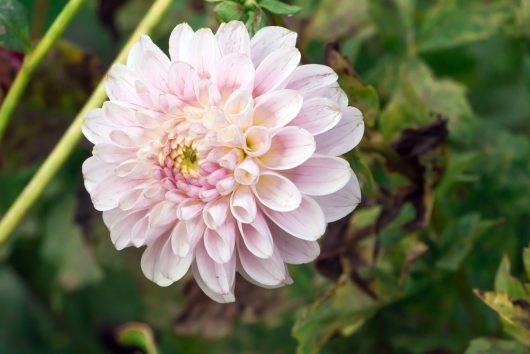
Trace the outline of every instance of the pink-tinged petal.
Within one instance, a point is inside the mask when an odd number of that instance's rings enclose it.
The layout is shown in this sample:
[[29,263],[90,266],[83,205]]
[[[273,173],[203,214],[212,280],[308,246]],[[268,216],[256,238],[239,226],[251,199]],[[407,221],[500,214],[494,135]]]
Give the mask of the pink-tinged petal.
[[301,165],[293,169],[282,172],[288,179],[296,185],[301,192],[308,195],[317,196],[330,194],[335,192],[344,187],[351,179],[352,171],[347,161],[342,158],[315,154]]
[[306,64],[298,67],[293,71],[285,88],[296,90],[304,96],[315,90],[328,86],[337,81],[338,77],[336,73],[329,67],[325,65],[315,64]]
[[137,94],[136,85],[138,79],[132,70],[121,64],[114,64],[109,71],[106,83],[106,92],[109,98],[114,101],[120,101],[141,106],[146,106],[148,102],[143,99]]
[[115,174],[120,177],[125,177],[129,179],[145,179],[152,175],[153,168],[152,164],[140,159],[131,159],[123,162],[117,167],[115,169]]
[[229,121],[236,125],[242,129],[248,128],[252,124],[253,100],[254,102],[252,95],[247,91],[243,89],[240,89],[233,92],[227,100],[224,108],[224,112]]
[[226,218],[229,207],[229,200],[226,196],[226,198],[219,198],[210,202],[204,207],[203,212],[203,218],[205,223],[209,228],[214,230],[218,228],[225,223]]
[[112,130],[109,134],[109,138],[112,143],[118,146],[126,149],[130,148],[137,149],[146,144],[150,142],[149,138],[145,133],[145,129],[140,127],[123,127]]
[[[211,290],[202,277],[198,269],[196,261],[192,265],[193,276],[197,284],[206,295],[211,299],[219,303],[229,303],[235,301],[235,297],[232,288],[231,292],[224,294],[220,294],[215,292]],[[235,280],[234,283],[235,285]]]
[[296,44],[297,33],[282,27],[273,26],[269,26],[261,29],[254,35],[251,41],[251,57],[254,64],[257,67],[269,54],[278,49],[285,48],[294,48]]
[[88,140],[94,144],[108,142],[108,136],[110,132],[115,127],[109,122],[108,122],[104,114],[103,109],[97,108],[89,111],[85,116],[83,123],[82,130],[83,134]]
[[194,35],[190,53],[190,63],[198,72],[201,78],[210,78],[212,70],[218,62],[221,56],[221,54],[218,43],[212,31],[208,28],[200,28]]
[[166,225],[170,223],[174,223],[176,220],[175,209],[175,205],[168,201],[163,201],[154,205],[148,214],[149,216],[149,221],[151,225],[160,226]]
[[207,228],[204,235],[204,246],[209,256],[217,263],[227,263],[232,257],[235,245],[236,235],[236,227],[232,218],[216,230],[214,230]]
[[346,185],[346,186],[334,193],[329,195],[314,197],[315,201],[319,204],[323,212],[328,223],[338,220],[352,212],[361,201],[361,193],[359,183],[354,173]]
[[282,258],[276,247],[274,247],[272,256],[266,259],[258,257],[249,251],[241,239],[238,243],[239,266],[238,270],[243,277],[250,282],[266,288],[273,288],[289,284],[292,282]]
[[84,184],[87,191],[92,194],[95,189],[101,181],[106,179],[113,175],[115,166],[103,162],[97,158],[92,156],[85,160],[82,166],[82,171],[84,179]]
[[134,158],[136,149],[132,148],[123,148],[111,143],[102,143],[94,146],[93,151],[93,155],[99,159],[103,162],[110,163],[117,163]]
[[260,172],[260,169],[256,162],[252,159],[254,158],[247,157],[243,162],[238,165],[234,171],[234,175],[235,179],[239,184],[246,185],[251,185],[255,184],[258,180]]
[[300,111],[303,101],[303,97],[294,90],[277,90],[265,94],[257,98],[255,102],[255,106],[253,114],[253,124],[273,128],[283,127],[294,119]]
[[270,258],[273,254],[273,239],[269,228],[262,213],[258,212],[252,223],[244,223],[238,222],[239,230],[246,247],[254,256],[261,258]]
[[239,186],[237,190],[232,194],[230,202],[230,206],[232,214],[238,221],[244,223],[248,223],[252,222],[256,218],[257,208],[253,193],[249,187],[245,186]]
[[135,119],[137,114],[140,112],[151,114],[155,114],[152,112],[143,110],[139,111],[138,108],[130,106],[129,104],[120,102],[107,101],[103,105],[103,111],[107,121],[115,127],[132,126],[138,126],[139,122]]
[[218,295],[222,298],[223,302],[229,302],[234,300],[233,292],[235,281],[235,273],[236,269],[235,260],[235,255],[230,258],[230,260],[224,263],[216,263],[208,254],[203,243],[198,243],[196,249],[195,259],[196,268],[198,272],[194,272],[195,278],[198,274],[201,281],[202,279],[202,284],[198,280],[198,284],[202,287],[204,286],[207,288],[213,293]]
[[275,244],[284,262],[291,264],[302,264],[311,262],[316,259],[320,252],[320,248],[318,242],[314,241],[307,241],[293,236],[287,233],[273,223],[269,224],[273,239]]
[[247,30],[244,24],[240,21],[231,21],[227,23],[222,23],[216,33],[216,37],[222,54],[226,56],[233,53],[245,54],[247,57],[250,53],[250,38]]
[[121,197],[127,193],[139,183],[132,180],[128,180],[114,176],[110,176],[98,182],[91,195],[92,201],[96,210],[103,211],[112,209],[118,206]]
[[186,23],[182,23],[175,27],[172,32],[169,39],[169,50],[170,56],[172,61],[179,61],[190,62],[190,52],[192,44],[194,37],[194,32],[192,28]]
[[316,136],[315,138],[317,147],[316,150],[318,153],[336,156],[341,155],[353,149],[361,140],[364,132],[364,123],[362,115],[360,111],[353,107],[346,107],[343,112],[342,118],[336,126],[326,132]]
[[268,55],[260,64],[256,69],[253,94],[256,97],[273,90],[279,87],[291,74],[295,69],[300,61],[300,52],[295,48],[283,48],[275,51]]
[[174,62],[169,69],[169,73],[168,88],[181,100],[191,102],[196,101],[199,89],[199,76],[196,70],[192,66],[187,63],[181,62]]
[[202,215],[197,216],[199,217],[183,222],[177,223],[171,232],[170,236],[172,241],[172,246],[173,252],[179,256],[183,257],[192,251],[199,240],[202,240],[206,227],[202,219]]
[[271,169],[283,170],[293,168],[305,162],[315,151],[315,140],[311,134],[305,130],[294,126],[288,126],[276,131],[271,140],[271,147],[267,153],[259,158],[259,161],[265,166]]
[[227,97],[236,90],[242,88],[248,91],[252,88],[254,81],[254,76],[255,70],[253,65],[249,58],[242,54],[235,53],[223,57],[217,64],[216,71],[215,70],[213,80],[223,97]]
[[263,207],[263,210],[268,217],[278,226],[290,234],[301,239],[309,241],[314,241],[321,237],[324,233],[326,228],[326,220],[323,212],[315,200],[310,197],[304,195],[302,198],[302,202],[298,208],[289,212],[280,212]]
[[152,41],[147,35],[142,35],[139,41],[132,48],[127,61],[127,67],[135,71],[143,82],[153,88],[164,91],[165,90],[170,63],[169,59]]
[[270,134],[269,129],[263,126],[252,126],[246,130],[244,137],[243,144],[243,149],[248,156],[255,157],[262,156],[270,149],[271,145],[271,138]]
[[195,217],[201,213],[204,207],[204,203],[200,200],[190,198],[181,203],[178,207],[176,212],[177,216],[180,220],[189,220]]
[[272,210],[281,211],[291,211],[299,207],[302,196],[296,185],[287,178],[279,174],[269,171],[261,174],[258,183],[254,186],[252,188],[256,196],[261,203]]
[[348,98],[344,91],[339,86],[338,82],[335,82],[330,85],[314,90],[304,94],[304,99],[316,98],[318,97],[323,98],[327,98],[338,104],[343,109],[348,106]]
[[190,267],[193,257],[192,253],[191,253],[185,257],[179,257],[172,252],[170,237],[160,237],[147,247],[142,256],[141,263],[141,267],[143,272],[146,277],[160,286],[168,286],[183,277]]
[[103,221],[110,231],[111,240],[115,246],[117,250],[121,250],[124,248],[132,245],[131,240],[131,230],[136,223],[146,215],[146,211],[136,211],[132,212],[128,211],[123,211],[117,208],[106,211],[103,212]]
[[222,179],[217,182],[216,181],[215,187],[217,191],[220,195],[225,196],[231,193],[234,189],[236,185],[236,182],[234,177],[233,176],[229,176],[227,177]]
[[341,106],[327,98],[314,98],[305,101],[299,114],[288,124],[302,128],[314,135],[322,133],[331,129],[341,120],[342,114]]

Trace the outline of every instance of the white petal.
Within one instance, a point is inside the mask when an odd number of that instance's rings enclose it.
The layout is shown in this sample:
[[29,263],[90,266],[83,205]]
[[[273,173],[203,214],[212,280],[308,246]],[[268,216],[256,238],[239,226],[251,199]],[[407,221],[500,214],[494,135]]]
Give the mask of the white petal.
[[330,85],[337,81],[338,77],[336,73],[328,66],[317,64],[308,64],[297,67],[289,78],[286,88],[296,90],[304,96],[313,91]]
[[183,23],[176,26],[173,30],[170,36],[169,41],[169,50],[172,61],[179,61],[190,62],[190,52],[194,35],[194,31],[187,23]]
[[169,73],[168,88],[180,99],[186,101],[195,101],[197,98],[199,87],[199,76],[195,69],[189,64],[182,62],[174,62],[169,69]]
[[299,113],[289,124],[291,125],[300,127],[315,135],[322,133],[331,129],[339,122],[342,116],[342,111],[340,106],[336,103],[329,99],[323,98],[314,98],[305,101]]
[[269,26],[261,29],[254,35],[251,41],[251,55],[253,63],[257,67],[269,54],[275,50],[283,48],[294,48],[296,44],[297,33],[282,27],[276,26]]
[[324,133],[317,135],[315,138],[317,146],[316,150],[318,153],[337,156],[341,155],[353,149],[361,140],[364,132],[364,123],[362,115],[360,111],[353,107],[347,107],[343,112],[342,118],[336,126]]
[[351,178],[352,171],[347,161],[341,158],[337,157],[315,154],[300,166],[290,170],[284,171],[283,174],[298,187],[301,192],[308,195],[325,195],[333,193],[344,187]]
[[234,301],[233,289],[235,282],[235,255],[227,263],[218,263],[211,259],[202,243],[199,243],[196,248],[196,259],[195,263],[197,272],[194,272],[195,277],[200,276],[198,283],[204,291],[205,286],[209,291],[205,291],[206,295],[210,296],[209,292],[213,293],[221,297],[224,302]]
[[256,69],[253,94],[256,97],[273,90],[280,86],[291,74],[295,69],[300,61],[300,52],[295,48],[282,48],[273,52],[264,59]]
[[258,125],[273,128],[283,127],[294,119],[300,111],[303,101],[303,97],[294,90],[275,90],[258,97],[255,101],[255,106],[253,114],[253,121],[254,125]]
[[305,162],[315,151],[315,140],[311,134],[303,129],[292,126],[288,126],[276,131],[272,138],[271,147],[267,153],[259,158],[259,161],[265,166],[271,169],[279,169],[281,170],[293,168]]
[[268,258],[272,256],[273,252],[273,239],[269,228],[262,213],[258,212],[254,220],[250,223],[238,223],[239,230],[247,249],[255,256],[261,258]]
[[252,87],[254,82],[254,74],[255,70],[253,65],[249,58],[242,54],[235,53],[223,57],[217,64],[217,68],[215,72],[214,81],[223,96],[226,97],[239,88],[243,88],[247,91],[253,88]]
[[326,228],[326,221],[322,210],[317,203],[310,197],[304,195],[302,198],[302,204],[296,209],[289,212],[278,212],[264,207],[263,210],[268,217],[281,228],[290,234],[299,238],[310,241],[314,241],[321,237],[324,233]]
[[262,287],[271,288],[282,286],[292,282],[287,272],[287,270],[279,251],[274,247],[273,255],[269,258],[265,259],[256,256],[249,251],[243,242],[239,241],[238,245],[239,263],[240,261],[239,271],[242,276],[249,281]]
[[234,53],[239,53],[248,56],[250,53],[250,40],[248,32],[244,24],[240,21],[231,21],[227,23],[222,23],[216,33],[216,37],[218,41],[220,49],[223,55],[226,55]]
[[231,197],[230,204],[231,211],[234,217],[239,221],[245,223],[250,223],[255,219],[257,211],[256,203],[252,192],[250,188],[246,186],[239,186],[237,190],[233,193]]
[[302,196],[296,185],[287,178],[271,171],[262,173],[256,185],[252,187],[259,201],[268,208],[278,211],[290,211],[299,207]]
[[209,78],[213,69],[220,59],[221,55],[217,40],[212,32],[209,28],[200,28],[194,35],[190,53],[190,62],[195,68],[202,78]]
[[232,218],[216,230],[214,230],[207,228],[204,235],[204,246],[209,256],[217,263],[227,263],[231,258],[234,250],[236,237],[236,230],[234,222]]
[[319,204],[325,216],[327,222],[332,222],[338,220],[347,215],[354,210],[361,201],[361,193],[359,184],[355,174],[352,173],[352,177],[345,187],[330,195],[314,197],[315,201]]
[[311,262],[316,259],[320,252],[320,248],[318,242],[314,241],[307,241],[290,235],[273,223],[270,223],[270,229],[273,236],[274,243],[278,249],[278,250],[285,263],[294,264],[302,264]]

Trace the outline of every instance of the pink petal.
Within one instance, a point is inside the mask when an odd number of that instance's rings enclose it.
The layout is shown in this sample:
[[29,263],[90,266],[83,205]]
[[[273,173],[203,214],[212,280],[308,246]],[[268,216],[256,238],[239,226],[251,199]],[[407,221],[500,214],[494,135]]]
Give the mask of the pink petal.
[[102,143],[94,146],[93,151],[93,155],[99,159],[103,162],[115,164],[129,159],[134,158],[136,149],[132,148],[124,148],[111,143]]
[[319,204],[325,216],[327,222],[332,222],[338,220],[347,215],[354,210],[361,201],[361,193],[359,184],[355,174],[352,173],[352,177],[345,187],[334,193],[329,195],[314,197],[315,201]]
[[202,219],[202,214],[193,219],[183,222],[179,222],[173,229],[170,236],[172,241],[172,248],[174,253],[182,257],[188,254],[195,246],[199,240],[202,240],[206,227]]
[[190,52],[192,44],[194,37],[194,31],[187,23],[183,23],[176,26],[173,30],[170,36],[169,41],[169,51],[172,61],[179,61],[190,62]]
[[364,124],[362,115],[360,111],[353,107],[348,107],[344,109],[342,118],[336,126],[328,131],[315,137],[317,146],[316,150],[318,153],[336,156],[341,155],[353,149],[360,141],[364,132]]
[[146,106],[149,104],[143,98],[138,95],[136,88],[136,84],[138,79],[135,73],[124,65],[118,64],[114,64],[109,71],[106,83],[106,92],[109,98],[114,101],[120,101],[138,105],[139,106]]
[[269,26],[261,29],[254,35],[251,41],[251,58],[256,68],[269,54],[278,49],[285,48],[294,48],[296,44],[297,33],[282,27],[273,26]]
[[270,230],[262,214],[258,212],[254,220],[250,223],[244,223],[238,222],[239,230],[247,249],[255,256],[261,258],[268,258],[272,256],[273,252],[273,242]]
[[256,69],[253,94],[256,97],[275,89],[286,80],[297,66],[300,60],[300,52],[295,48],[283,48],[275,51],[268,55],[260,64]]
[[315,154],[300,166],[290,170],[284,171],[283,174],[298,187],[301,192],[308,195],[324,195],[333,193],[344,187],[351,178],[352,171],[347,161],[341,158]]
[[254,81],[254,74],[255,70],[253,65],[249,58],[242,54],[235,53],[223,57],[217,64],[217,68],[215,72],[214,81],[223,97],[228,97],[231,93],[240,88],[244,88],[245,90],[249,90],[252,88]]
[[204,207],[204,203],[200,200],[190,198],[181,203],[178,207],[176,212],[177,216],[180,220],[189,220],[195,217],[200,214]]
[[253,115],[254,124],[271,128],[276,128],[283,127],[295,118],[300,111],[303,101],[303,97],[294,90],[277,90],[265,94],[257,98],[255,102],[255,107]]
[[209,228],[214,230],[223,225],[226,219],[227,214],[229,206],[229,202],[228,198],[219,198],[206,204],[203,210],[203,218],[205,223]]
[[306,130],[312,134],[315,135],[322,133],[331,129],[339,122],[342,116],[342,111],[339,105],[329,99],[323,98],[314,98],[305,101],[302,108],[297,116],[290,123],[290,125],[297,126]]
[[224,112],[226,115],[229,121],[235,124],[242,129],[248,128],[252,123],[253,102],[253,98],[251,94],[247,91],[243,89],[240,89],[233,92],[227,100],[224,108]]
[[[199,275],[199,279],[198,283],[201,288],[205,287],[215,294],[220,295],[224,302],[234,301],[233,289],[235,282],[235,255],[226,263],[217,263],[209,256],[203,244],[198,242],[195,255],[196,259],[195,263],[197,271],[194,274],[197,280],[197,275]],[[208,292],[205,293],[209,296]]]
[[218,41],[220,49],[223,55],[235,53],[243,54],[247,56],[250,54],[250,40],[248,32],[244,24],[240,21],[231,21],[227,23],[222,23],[216,33],[216,37]]
[[169,59],[152,41],[147,35],[142,35],[140,39],[133,47],[130,52],[127,62],[127,67],[135,71],[140,79],[151,87],[162,91],[165,89],[170,63]]
[[94,144],[108,142],[108,136],[110,132],[115,127],[109,122],[108,122],[104,114],[103,109],[97,108],[89,111],[85,116],[82,128],[83,135],[91,142]]
[[100,182],[112,176],[114,172],[114,166],[103,162],[96,157],[92,156],[85,160],[82,166],[82,171],[84,180],[84,184],[86,189],[91,195]]
[[274,247],[272,256],[266,259],[258,257],[249,251],[243,242],[238,242],[238,252],[240,265],[238,268],[241,275],[249,281],[260,286],[270,288],[278,287],[292,282],[287,272],[287,270],[279,251]]
[[163,201],[158,203],[153,206],[148,214],[149,216],[149,221],[151,225],[160,226],[166,225],[170,223],[174,223],[176,221],[175,208],[175,204],[168,201]]
[[255,184],[258,180],[260,172],[260,168],[253,159],[254,158],[247,157],[243,162],[238,165],[234,171],[234,175],[235,179],[239,184],[246,185],[251,185]]
[[296,185],[287,178],[279,174],[269,171],[261,174],[258,183],[252,187],[255,194],[260,202],[267,207],[273,210],[280,211],[291,211],[299,207],[302,196]]
[[281,170],[293,168],[305,162],[315,151],[315,140],[311,134],[305,130],[294,126],[289,126],[280,129],[273,135],[270,150],[264,155],[259,158],[260,162],[265,166],[271,169],[277,169]]
[[302,264],[311,262],[316,259],[320,252],[319,242],[302,240],[287,233],[273,223],[269,224],[274,241],[274,242],[284,262],[291,264]]
[[255,219],[257,211],[256,203],[252,192],[250,188],[246,186],[239,186],[237,190],[233,193],[231,197],[230,204],[231,211],[234,217],[239,221],[243,223],[250,223]]
[[248,156],[255,157],[261,156],[267,152],[270,148],[271,144],[271,139],[269,129],[265,127],[261,126],[252,126],[246,130],[244,137],[243,144],[243,149]]
[[144,217],[146,213],[145,211],[125,212],[117,208],[106,211],[103,212],[103,218],[105,225],[109,228],[111,239],[117,250],[121,250],[124,248],[132,245],[131,240],[131,230],[138,221]]
[[304,94],[304,99],[316,98],[319,97],[323,98],[327,98],[338,104],[341,108],[345,108],[348,104],[348,98],[344,91],[339,86],[338,82],[334,82],[330,85],[308,92]]
[[302,198],[302,204],[296,209],[289,212],[280,212],[263,207],[263,210],[268,217],[277,225],[282,229],[292,235],[307,241],[314,241],[321,237],[324,233],[326,228],[326,223],[324,213],[315,200],[310,197],[304,195]]
[[229,261],[233,254],[236,236],[236,230],[234,221],[231,219],[223,224],[223,225],[216,230],[214,230],[207,228],[204,235],[204,246],[209,256],[217,263],[225,263]]
[[212,70],[218,62],[221,56],[221,54],[218,43],[212,31],[208,28],[202,28],[195,32],[190,52],[190,62],[198,72],[202,78],[209,78]]
[[338,77],[336,73],[328,66],[317,64],[308,64],[297,67],[292,73],[286,86],[286,88],[296,90],[304,96],[309,93],[315,90],[328,86],[337,81]]
[[198,94],[199,76],[195,69],[189,64],[182,62],[174,62],[169,69],[169,73],[168,88],[180,99],[185,101],[192,102],[196,100]]
[[168,286],[181,278],[185,275],[189,268],[193,259],[193,254],[191,253],[184,257],[179,257],[172,252],[171,242],[169,237],[160,237],[147,247],[142,256],[141,263],[142,270],[145,276],[160,286]]

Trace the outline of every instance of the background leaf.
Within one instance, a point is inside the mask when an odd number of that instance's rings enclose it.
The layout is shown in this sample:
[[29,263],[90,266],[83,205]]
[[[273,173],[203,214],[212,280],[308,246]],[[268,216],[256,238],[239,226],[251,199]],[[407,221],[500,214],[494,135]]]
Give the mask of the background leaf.
[[18,0],[3,0],[0,4],[0,45],[9,49],[20,51],[29,51],[31,48],[31,43],[29,37],[29,25],[27,15],[25,10]]

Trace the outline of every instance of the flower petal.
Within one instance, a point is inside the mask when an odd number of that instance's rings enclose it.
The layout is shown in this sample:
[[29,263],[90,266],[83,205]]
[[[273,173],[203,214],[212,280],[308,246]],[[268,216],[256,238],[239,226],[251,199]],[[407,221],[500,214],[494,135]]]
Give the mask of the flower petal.
[[307,241],[290,235],[273,223],[270,223],[269,227],[273,236],[274,243],[276,246],[284,262],[291,264],[302,264],[311,262],[316,259],[320,252],[320,248],[318,242],[314,241]]
[[240,222],[245,223],[250,223],[255,219],[257,211],[256,203],[252,192],[250,188],[246,186],[242,185],[231,195],[230,204],[231,211],[233,216]]
[[268,258],[272,256],[273,252],[273,241],[271,233],[264,217],[261,212],[258,212],[254,220],[250,223],[242,223],[238,222],[238,226],[243,240],[248,250],[257,257],[262,258]]
[[271,52],[272,52],[278,49],[285,48],[294,48],[296,44],[297,33],[282,27],[276,26],[269,26],[261,29],[252,37],[251,44],[251,54],[252,60],[256,68]]
[[250,51],[250,38],[247,30],[244,24],[240,21],[229,21],[231,22],[221,24],[215,35],[218,41],[220,49],[223,55],[235,53],[243,54],[249,57]]
[[244,243],[240,241],[238,244],[238,252],[240,265],[238,268],[241,275],[249,281],[262,287],[273,288],[292,283],[282,258],[278,250],[274,247],[272,256],[266,259],[262,258],[256,256],[248,250]]
[[318,153],[336,156],[341,155],[353,149],[360,141],[364,132],[364,124],[362,115],[360,111],[353,107],[348,107],[344,109],[342,118],[336,126],[324,133],[320,134],[315,137],[317,147],[316,150]]
[[194,31],[187,23],[183,23],[176,26],[173,30],[170,36],[169,41],[169,50],[170,56],[172,61],[182,61],[190,63],[190,52],[193,40],[194,40]]
[[217,68],[213,80],[223,97],[228,97],[231,93],[240,88],[242,88],[248,91],[252,88],[254,81],[254,74],[255,70],[253,65],[249,58],[242,54],[235,53],[223,57],[217,64]]
[[204,246],[209,256],[217,263],[226,263],[231,259],[235,246],[236,232],[234,220],[232,219],[223,224],[223,225],[216,230],[214,230],[207,228],[204,235]]
[[256,157],[260,156],[264,154],[270,149],[271,143],[271,139],[269,129],[265,127],[261,126],[252,126],[246,130],[243,142],[243,149],[248,156]]
[[315,90],[328,86],[337,81],[338,75],[329,67],[325,65],[315,64],[306,64],[298,67],[293,71],[285,88],[297,90],[300,94],[305,95]]
[[347,161],[341,158],[337,157],[315,154],[300,166],[290,170],[284,171],[283,174],[298,187],[301,192],[308,195],[325,195],[333,193],[344,187],[351,178],[352,171]]
[[263,210],[266,215],[278,226],[290,234],[303,240],[314,241],[321,237],[324,233],[326,228],[326,223],[324,213],[315,200],[310,197],[303,195],[301,204],[297,209],[287,212],[280,212],[264,207]]
[[320,134],[333,128],[340,120],[342,116],[342,111],[340,106],[336,103],[329,99],[323,98],[315,98],[304,101],[302,108],[297,116],[288,124],[302,128],[314,135]]
[[[209,256],[202,242],[198,242],[195,253],[196,261],[195,260],[196,270],[194,267],[194,275],[202,289],[207,288],[212,293],[217,295],[215,298],[211,297],[215,300],[220,297],[224,302],[234,301],[233,291],[235,282],[235,255],[233,255],[229,261],[225,263],[217,263]],[[204,292],[210,296],[210,294],[206,291]]]
[[190,62],[202,78],[210,78],[212,70],[219,61],[221,54],[218,43],[212,31],[208,28],[201,28],[194,34],[193,41],[191,45],[190,56]]
[[168,87],[178,98],[184,101],[192,102],[197,100],[199,89],[199,76],[196,70],[190,65],[184,62],[174,62],[169,69],[169,74]]
[[218,198],[206,204],[203,210],[203,218],[205,223],[209,228],[214,230],[218,228],[225,223],[227,213],[229,206],[229,202],[228,198]]
[[259,161],[265,166],[271,169],[277,169],[281,170],[293,168],[305,162],[315,151],[315,140],[311,134],[305,130],[294,126],[288,126],[276,131],[271,140],[271,147],[267,153],[259,158]]
[[297,48],[283,48],[275,51],[268,55],[260,64],[256,69],[253,94],[256,97],[275,89],[289,77],[298,64],[301,56]]
[[294,119],[300,111],[303,101],[303,97],[294,90],[275,90],[258,97],[255,101],[255,106],[253,114],[253,124],[273,128],[283,127]]
[[353,211],[361,201],[361,193],[359,183],[355,175],[353,172],[351,178],[345,187],[330,195],[314,197],[315,201],[319,204],[325,216],[326,222],[332,222],[340,219]]
[[302,196],[296,185],[287,178],[279,174],[269,171],[261,174],[257,184],[252,188],[259,201],[268,208],[278,211],[291,211],[295,209],[300,205]]

